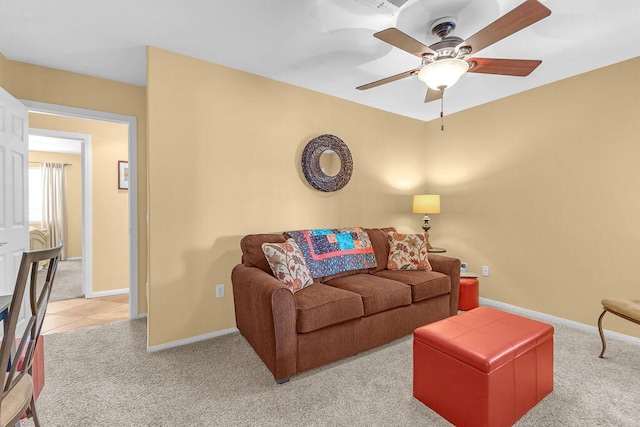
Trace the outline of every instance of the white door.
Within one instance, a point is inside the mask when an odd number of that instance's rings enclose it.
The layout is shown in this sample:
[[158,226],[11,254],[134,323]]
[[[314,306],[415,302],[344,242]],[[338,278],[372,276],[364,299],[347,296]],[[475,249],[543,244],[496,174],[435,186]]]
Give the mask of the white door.
[[12,295],[23,251],[28,250],[29,238],[27,171],[28,163],[28,113],[26,107],[0,87],[0,295]]

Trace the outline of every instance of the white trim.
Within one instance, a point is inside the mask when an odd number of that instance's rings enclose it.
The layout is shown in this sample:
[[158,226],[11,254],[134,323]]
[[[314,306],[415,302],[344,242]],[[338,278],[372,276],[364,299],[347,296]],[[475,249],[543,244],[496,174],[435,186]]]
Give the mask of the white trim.
[[84,259],[81,257],[69,257],[64,261],[76,261]]
[[[479,298],[480,304],[495,308],[513,312],[517,314],[543,321],[554,322],[559,323],[574,328],[582,330],[587,332],[598,333],[598,327],[589,325],[551,315],[527,309],[501,302],[485,298]],[[607,334],[607,338],[613,338],[637,345],[640,345],[640,338],[635,337],[604,329]]]
[[128,125],[128,159],[130,168],[128,197],[129,217],[129,319],[138,319],[138,227],[137,214],[138,210],[137,201],[137,121],[136,117],[80,108],[23,100],[19,100],[26,106],[29,111],[104,121]]
[[34,135],[58,138],[77,140],[81,141],[81,159],[82,199],[82,257],[78,258],[82,260],[82,293],[91,298],[92,290],[92,183],[91,154],[91,135],[45,129],[33,128],[29,128],[29,134]]
[[109,296],[126,294],[129,292],[129,288],[121,288],[123,289],[110,290],[106,291],[92,292],[90,296],[88,295],[84,296],[87,298],[97,298]]
[[92,294],[92,263],[93,259],[92,250],[92,221],[93,217],[92,208],[92,164],[92,152],[90,140],[89,142],[82,145],[81,149],[82,159],[82,184],[83,188],[82,207],[82,234],[83,238],[82,255],[83,291],[85,296]]
[[184,339],[174,341],[154,346],[147,346],[147,352],[154,352],[190,344],[214,338],[234,333],[240,331],[236,328],[227,329],[215,332],[201,335]]

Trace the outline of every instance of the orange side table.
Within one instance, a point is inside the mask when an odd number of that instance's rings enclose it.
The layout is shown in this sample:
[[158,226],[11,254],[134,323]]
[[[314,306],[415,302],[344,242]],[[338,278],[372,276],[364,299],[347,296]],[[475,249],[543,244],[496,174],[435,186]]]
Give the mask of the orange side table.
[[469,277],[461,277],[460,280],[459,299],[458,310],[466,311],[479,307],[479,282],[476,275],[469,275]]

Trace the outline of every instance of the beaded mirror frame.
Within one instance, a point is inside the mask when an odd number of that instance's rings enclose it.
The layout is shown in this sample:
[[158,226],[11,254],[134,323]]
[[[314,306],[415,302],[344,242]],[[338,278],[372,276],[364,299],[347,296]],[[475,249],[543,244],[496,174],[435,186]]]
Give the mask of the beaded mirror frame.
[[[340,138],[334,135],[324,134],[313,139],[305,146],[301,160],[303,173],[310,185],[316,189],[325,192],[333,192],[342,189],[349,181],[352,175],[353,165],[352,157],[348,147]],[[327,175],[322,169],[320,162],[320,156],[328,150],[330,150],[336,153],[341,163],[339,172],[334,176]]]

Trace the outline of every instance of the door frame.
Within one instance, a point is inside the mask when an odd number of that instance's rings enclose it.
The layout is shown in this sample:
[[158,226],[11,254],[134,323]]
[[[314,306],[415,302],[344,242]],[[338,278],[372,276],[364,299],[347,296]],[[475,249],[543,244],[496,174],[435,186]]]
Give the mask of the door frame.
[[81,141],[81,172],[82,185],[81,192],[82,208],[81,206],[82,216],[82,292],[88,298],[93,297],[92,284],[92,180],[91,157],[91,135],[85,134],[29,127],[28,135],[33,135]]
[[137,117],[99,111],[31,101],[19,99],[30,112],[50,114],[103,121],[128,125],[128,158],[130,171],[129,176],[128,206],[129,226],[129,319],[136,319],[140,317],[138,310],[139,289],[138,282],[138,236],[137,165]]

